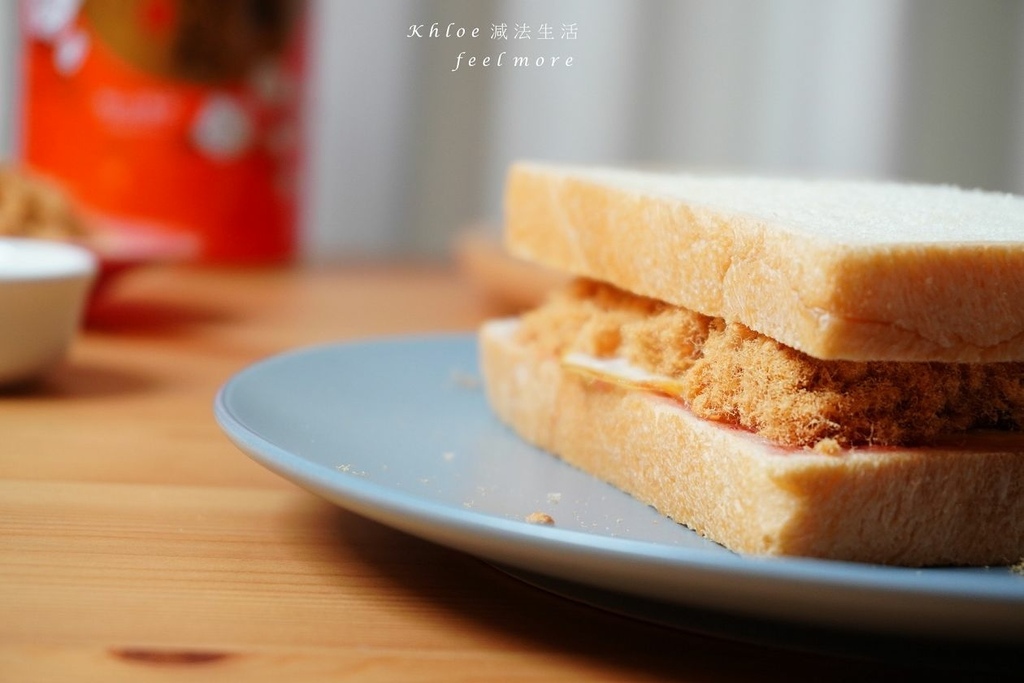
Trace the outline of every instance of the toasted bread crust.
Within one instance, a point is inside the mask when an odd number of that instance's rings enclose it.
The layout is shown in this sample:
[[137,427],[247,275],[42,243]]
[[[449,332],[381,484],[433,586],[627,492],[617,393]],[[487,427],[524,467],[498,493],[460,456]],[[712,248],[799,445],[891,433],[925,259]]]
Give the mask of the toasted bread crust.
[[[820,359],[968,362],[1024,360],[1024,241],[838,243],[834,237],[797,232],[772,218],[667,194],[621,186],[613,181],[556,167],[520,163],[510,170],[506,192],[505,243],[511,254],[578,275],[604,280],[629,291],[744,325]],[[949,188],[951,206],[958,207],[957,190]],[[1018,201],[1007,202],[1008,212],[1018,212]]]
[[914,566],[1008,564],[1024,557],[1024,438],[1020,435],[976,435],[929,449],[855,449],[828,456],[814,451],[777,448],[752,434],[696,418],[676,401],[650,393],[590,381],[564,371],[558,359],[514,341],[514,323],[490,323],[480,334],[481,363],[488,399],[498,416],[528,441],[605,480],[705,536],[741,553],[805,556]]

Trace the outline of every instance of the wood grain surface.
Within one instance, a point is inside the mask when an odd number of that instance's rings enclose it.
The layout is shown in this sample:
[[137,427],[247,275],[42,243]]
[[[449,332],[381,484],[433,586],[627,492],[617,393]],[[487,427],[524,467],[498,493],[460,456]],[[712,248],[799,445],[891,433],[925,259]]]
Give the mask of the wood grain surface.
[[354,266],[330,268],[232,269],[157,268],[130,274],[98,306],[63,368],[35,389],[0,396],[0,681],[444,681],[765,680],[903,678],[913,667],[750,646],[637,622],[559,598],[522,583],[476,559],[402,534],[325,503],[251,462],[216,427],[211,408],[215,392],[231,375],[260,358],[302,345],[403,333],[473,329],[490,311],[485,299],[451,270],[424,265]]

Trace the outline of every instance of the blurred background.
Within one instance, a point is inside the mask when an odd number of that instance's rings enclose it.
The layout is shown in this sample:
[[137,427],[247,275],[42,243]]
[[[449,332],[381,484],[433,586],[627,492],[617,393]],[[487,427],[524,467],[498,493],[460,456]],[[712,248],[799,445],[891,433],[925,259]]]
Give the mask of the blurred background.
[[[476,225],[492,231],[499,222],[504,171],[515,158],[535,158],[584,163],[637,164],[807,176],[849,176],[949,183],[1024,194],[1024,3],[1013,0],[567,0],[532,2],[525,0],[311,0],[307,12],[299,183],[299,253],[309,259],[329,257],[446,256],[456,235]],[[15,1],[5,0],[0,22],[0,108],[3,158],[22,155],[22,50]],[[53,0],[50,5],[78,5],[74,0]]]

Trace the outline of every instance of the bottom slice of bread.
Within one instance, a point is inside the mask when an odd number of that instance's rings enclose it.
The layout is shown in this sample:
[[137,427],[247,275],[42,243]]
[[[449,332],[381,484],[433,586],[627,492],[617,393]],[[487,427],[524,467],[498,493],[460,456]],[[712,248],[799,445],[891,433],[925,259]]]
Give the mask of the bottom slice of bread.
[[542,355],[515,341],[515,320],[490,321],[480,332],[481,366],[489,402],[497,415],[529,442],[610,483],[701,534],[737,552],[766,555],[793,555],[903,565],[991,565],[1015,563],[1024,556],[1024,435],[1016,433],[974,434],[922,449],[856,449],[828,455],[812,451],[779,448],[751,433],[696,417],[678,401],[659,394],[592,379],[564,369],[558,358]]

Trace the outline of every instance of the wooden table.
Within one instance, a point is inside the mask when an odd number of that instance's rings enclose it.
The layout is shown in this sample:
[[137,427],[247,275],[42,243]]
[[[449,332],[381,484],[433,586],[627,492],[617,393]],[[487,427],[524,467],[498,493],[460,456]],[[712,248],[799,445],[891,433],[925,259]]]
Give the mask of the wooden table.
[[438,330],[469,330],[493,310],[454,273],[435,266],[356,266],[331,269],[153,269],[129,274],[110,295],[89,330],[77,341],[65,367],[34,392],[0,395],[0,681],[283,681],[328,680],[391,681],[748,680],[845,678],[863,679],[902,671],[888,665],[753,647],[642,623],[579,605],[520,583],[477,559],[412,538],[332,506],[258,466],[230,444],[212,419],[214,393],[232,374],[263,357],[298,346],[360,337]]

